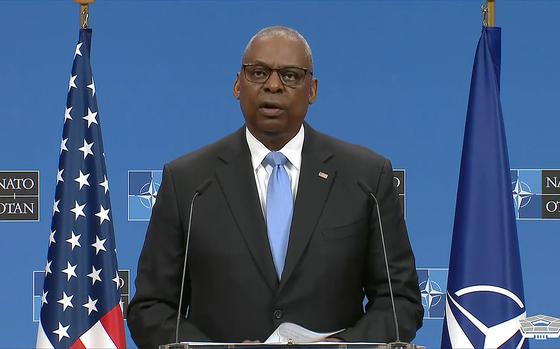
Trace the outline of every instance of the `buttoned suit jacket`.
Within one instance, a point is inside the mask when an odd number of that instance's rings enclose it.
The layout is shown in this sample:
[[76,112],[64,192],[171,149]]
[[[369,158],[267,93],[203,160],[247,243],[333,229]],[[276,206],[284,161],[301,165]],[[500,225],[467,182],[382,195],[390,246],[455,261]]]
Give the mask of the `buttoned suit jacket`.
[[[266,225],[258,195],[244,127],[214,144],[184,156],[164,166],[163,176],[139,261],[136,282],[136,293],[127,310],[128,323],[133,339],[141,348],[151,348],[174,341],[175,329],[190,202],[197,187],[208,179],[212,182],[196,200],[192,221],[187,274],[179,335],[180,341],[220,341],[265,340],[281,322],[293,322],[315,331],[324,332],[347,329],[336,336],[348,341],[371,341],[386,342],[396,339],[377,218],[372,202],[356,182],[360,180],[369,185],[379,201],[386,242],[401,337],[411,341],[421,324],[423,314],[414,259],[394,182],[390,161],[365,148],[340,141],[315,131],[306,123],[300,174],[285,265],[281,279],[277,278],[268,241]],[[365,295],[368,300],[364,311],[363,300]]]

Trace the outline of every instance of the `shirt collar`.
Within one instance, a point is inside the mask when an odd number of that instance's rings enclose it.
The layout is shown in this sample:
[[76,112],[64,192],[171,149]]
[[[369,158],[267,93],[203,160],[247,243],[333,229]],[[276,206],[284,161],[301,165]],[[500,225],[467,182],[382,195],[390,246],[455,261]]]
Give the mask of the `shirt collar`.
[[[302,157],[302,152],[304,140],[304,129],[303,124],[298,132],[283,148],[279,150],[297,170],[300,170]],[[267,154],[271,151],[263,144],[246,128],[246,140],[250,150],[253,169],[256,170],[262,163]]]

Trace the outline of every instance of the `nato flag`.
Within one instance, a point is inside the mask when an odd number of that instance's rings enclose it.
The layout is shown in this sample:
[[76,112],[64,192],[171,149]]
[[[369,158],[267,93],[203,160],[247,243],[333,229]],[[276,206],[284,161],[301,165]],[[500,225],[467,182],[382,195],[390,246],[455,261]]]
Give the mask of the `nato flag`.
[[478,45],[473,68],[464,137],[451,252],[446,300],[446,309],[441,348],[516,348],[528,346],[519,330],[519,322],[526,314],[523,292],[522,277],[513,202],[509,162],[500,99],[501,29],[484,27]]

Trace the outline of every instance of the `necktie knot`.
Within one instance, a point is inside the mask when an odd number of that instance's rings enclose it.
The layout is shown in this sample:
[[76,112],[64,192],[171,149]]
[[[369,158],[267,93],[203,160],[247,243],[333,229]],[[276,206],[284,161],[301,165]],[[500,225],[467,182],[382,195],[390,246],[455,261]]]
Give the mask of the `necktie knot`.
[[274,167],[281,165],[285,165],[287,163],[287,159],[285,155],[280,152],[269,152],[266,156],[264,161],[266,164],[270,164],[273,168]]

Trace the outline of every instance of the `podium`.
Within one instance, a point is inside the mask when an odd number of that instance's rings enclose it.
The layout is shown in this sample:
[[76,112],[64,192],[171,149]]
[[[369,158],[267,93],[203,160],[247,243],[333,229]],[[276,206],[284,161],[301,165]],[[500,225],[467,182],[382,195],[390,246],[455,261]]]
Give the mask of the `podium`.
[[413,344],[401,343],[364,343],[336,342],[328,343],[322,342],[320,343],[308,343],[304,344],[278,343],[271,344],[257,343],[180,343],[167,344],[159,346],[159,349],[426,349],[425,347]]

